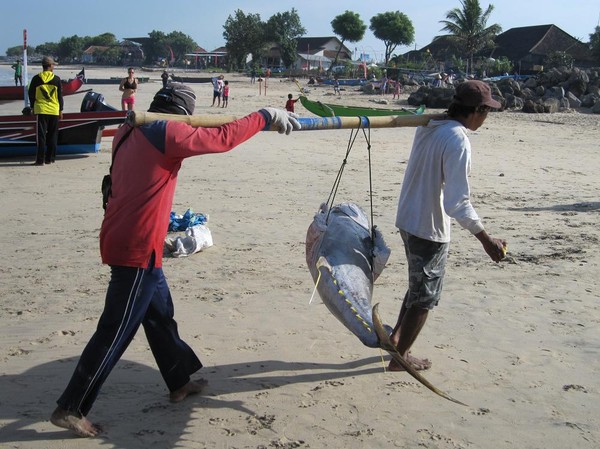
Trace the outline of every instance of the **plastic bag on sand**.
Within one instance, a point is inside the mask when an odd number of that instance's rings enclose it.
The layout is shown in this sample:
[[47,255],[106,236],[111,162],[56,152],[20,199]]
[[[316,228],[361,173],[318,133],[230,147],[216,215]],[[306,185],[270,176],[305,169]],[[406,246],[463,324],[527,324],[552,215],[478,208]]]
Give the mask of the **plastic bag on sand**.
[[164,254],[172,257],[185,257],[203,250],[213,245],[213,241],[211,233],[207,226],[202,224],[190,227],[185,230],[185,236],[169,237],[165,239]]
[[197,225],[206,224],[208,221],[208,216],[201,213],[194,213],[191,209],[187,209],[183,215],[180,215],[173,211],[170,214],[169,232],[173,232],[184,231],[188,228]]

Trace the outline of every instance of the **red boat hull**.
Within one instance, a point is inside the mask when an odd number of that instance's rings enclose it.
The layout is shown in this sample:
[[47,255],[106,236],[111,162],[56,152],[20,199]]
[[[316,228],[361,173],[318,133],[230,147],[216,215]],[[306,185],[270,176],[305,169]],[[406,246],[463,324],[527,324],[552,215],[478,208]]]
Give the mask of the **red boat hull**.
[[[0,86],[0,102],[4,102],[15,101],[24,99],[24,86]],[[62,81],[62,92],[63,96],[75,94],[85,82],[85,73],[83,69],[75,78],[68,81]]]

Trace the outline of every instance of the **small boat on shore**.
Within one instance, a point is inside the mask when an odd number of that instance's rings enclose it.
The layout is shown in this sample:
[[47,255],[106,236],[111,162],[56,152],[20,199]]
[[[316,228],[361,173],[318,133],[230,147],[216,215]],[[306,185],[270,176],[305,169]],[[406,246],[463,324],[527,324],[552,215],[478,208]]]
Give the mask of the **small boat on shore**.
[[[78,91],[85,82],[85,71],[83,68],[73,79],[66,81],[61,80],[62,86],[62,92],[63,96],[72,95],[78,92]],[[0,86],[0,103],[12,101],[24,100],[24,87],[20,86]]]
[[181,83],[208,83],[212,82],[213,77],[208,77],[186,76],[179,76],[172,74],[171,73],[170,77],[173,81]]
[[[127,112],[116,110],[104,103],[102,95],[94,92],[89,92],[82,102],[80,113],[64,113],[62,118],[59,122],[59,129],[57,155],[95,153],[99,151],[102,137],[112,133],[106,133],[106,127],[122,124],[126,120]],[[0,116],[0,158],[32,156],[36,155],[37,148],[36,143],[36,115],[10,115],[8,116]]]
[[425,109],[423,105],[415,109],[398,108],[392,109],[369,107],[350,106],[326,103],[309,100],[306,96],[300,95],[301,104],[310,112],[321,117],[331,117],[338,116],[342,117],[371,116],[390,116],[413,115],[420,115],[424,113]]
[[[124,77],[111,77],[109,78],[88,78],[86,81],[87,84],[102,84],[100,85],[109,84],[120,84]],[[149,77],[136,77],[139,83],[145,83],[149,82]]]
[[[367,83],[367,80],[363,78],[348,79],[342,78],[338,78],[338,82],[340,86],[361,86]],[[335,79],[327,78],[329,79],[323,79],[317,78],[317,80],[320,84],[331,85],[335,85]]]

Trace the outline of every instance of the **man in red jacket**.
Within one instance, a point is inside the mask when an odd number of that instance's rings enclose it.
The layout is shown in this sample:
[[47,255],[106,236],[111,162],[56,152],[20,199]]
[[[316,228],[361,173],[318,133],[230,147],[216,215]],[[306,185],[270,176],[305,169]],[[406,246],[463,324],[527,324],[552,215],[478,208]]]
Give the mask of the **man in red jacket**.
[[[266,108],[218,128],[197,128],[177,121],[158,121],[135,128],[128,125],[121,127],[113,141],[112,185],[100,233],[100,250],[103,263],[111,266],[111,277],[106,295],[105,306],[96,330],[83,352],[66,390],[57,401],[58,405],[50,418],[53,424],[73,431],[80,436],[90,437],[98,434],[102,429],[86,418],[104,381],[126,349],[141,323],[162,376],[170,392],[170,400],[177,403],[191,394],[200,392],[205,384],[204,380],[192,381],[189,376],[201,368],[202,364],[191,348],[180,338],[174,318],[174,308],[168,285],[162,270],[163,243],[167,232],[178,172],[185,158],[204,154],[227,152],[265,128],[274,127],[287,134],[301,127],[296,119],[283,110]],[[148,112],[192,115],[196,98],[192,89],[181,84],[173,83],[157,92]]]

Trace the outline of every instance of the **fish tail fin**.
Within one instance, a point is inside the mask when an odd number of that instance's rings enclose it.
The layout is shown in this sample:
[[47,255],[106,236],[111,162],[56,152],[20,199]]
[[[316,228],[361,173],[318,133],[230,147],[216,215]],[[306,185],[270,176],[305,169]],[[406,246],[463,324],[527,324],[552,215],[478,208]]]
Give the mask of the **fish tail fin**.
[[379,304],[374,304],[372,311],[373,324],[377,335],[380,341],[381,348],[387,351],[392,357],[398,363],[413,377],[426,387],[438,395],[452,402],[462,405],[467,406],[467,404],[453,398],[446,393],[440,390],[432,384],[413,367],[410,363],[405,360],[392,343],[388,334],[385,329],[378,312],[378,308]]

